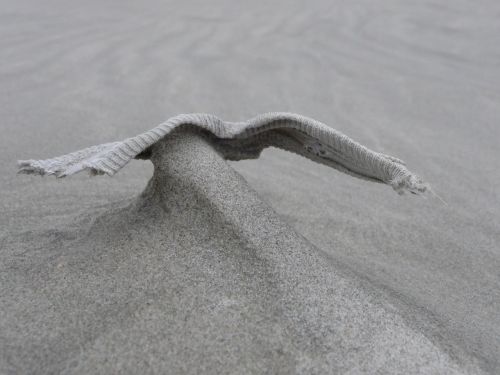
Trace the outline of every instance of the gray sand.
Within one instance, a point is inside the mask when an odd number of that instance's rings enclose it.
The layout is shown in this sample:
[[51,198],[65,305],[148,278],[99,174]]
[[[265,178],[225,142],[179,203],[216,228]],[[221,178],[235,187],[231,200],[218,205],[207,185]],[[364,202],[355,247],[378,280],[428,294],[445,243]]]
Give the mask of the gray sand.
[[[148,6],[97,2],[5,2],[0,9],[0,114],[2,134],[0,141],[0,373],[108,372],[168,371],[175,372],[369,372],[500,372],[500,171],[498,167],[500,130],[500,27],[498,2],[431,2],[261,2],[149,2]],[[64,180],[14,175],[16,159],[44,158],[141,132],[178,113],[209,112],[229,120],[241,120],[266,111],[296,111],[329,124],[376,150],[400,157],[427,180],[446,201],[397,196],[390,188],[357,180],[282,151],[268,150],[259,160],[233,163],[236,173],[197,137],[171,142],[172,149],[158,157],[159,171],[142,197],[138,198],[154,171],[150,162],[137,161],[114,178],[77,176]]]

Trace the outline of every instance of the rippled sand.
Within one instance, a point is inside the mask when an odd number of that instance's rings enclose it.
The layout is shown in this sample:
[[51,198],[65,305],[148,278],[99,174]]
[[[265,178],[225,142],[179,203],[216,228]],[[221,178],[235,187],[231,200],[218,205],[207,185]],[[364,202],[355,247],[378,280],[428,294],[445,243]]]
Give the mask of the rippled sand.
[[[0,15],[0,115],[2,134],[0,141],[0,372],[16,371],[47,372],[98,370],[168,369],[171,358],[183,359],[171,371],[203,369],[207,371],[262,370],[251,366],[249,358],[271,371],[370,370],[354,367],[348,358],[363,358],[377,370],[399,370],[389,365],[395,359],[428,358],[436,371],[500,372],[500,172],[497,164],[500,157],[500,7],[498,2],[431,2],[372,1],[176,2],[27,2],[1,2]],[[223,262],[213,275],[194,271],[205,264],[202,258],[181,258],[183,246],[194,256],[196,248],[208,257],[206,245],[179,237],[160,241],[148,248],[127,247],[127,237],[133,242],[146,234],[133,228],[157,229],[149,222],[101,233],[93,243],[93,219],[122,211],[144,188],[153,171],[151,163],[138,161],[113,178],[77,176],[63,181],[15,175],[16,159],[51,157],[90,145],[133,136],[178,113],[207,112],[236,122],[266,111],[292,111],[319,119],[378,151],[401,157],[427,180],[447,204],[433,198],[399,197],[388,187],[359,181],[281,151],[267,150],[259,160],[231,164],[264,202],[266,215],[274,209],[283,222],[275,225],[313,260],[296,282],[310,289],[293,290],[289,271],[300,272],[299,262],[288,264],[280,275],[278,257],[270,270],[264,267],[265,254],[247,259],[241,269],[221,250],[231,246],[241,252],[248,238],[233,234],[231,245],[214,242],[209,247]],[[269,293],[259,300],[261,270],[268,277],[281,275],[290,294],[279,301]],[[416,352],[394,353],[401,341],[375,340],[378,324],[386,324]],[[318,290],[330,273],[352,303],[339,301],[332,290]],[[355,311],[357,319],[332,322],[332,312]],[[324,264],[316,281],[310,271],[321,258]],[[366,341],[391,350],[364,351]],[[295,298],[308,295],[310,304],[291,305]],[[188,264],[194,266],[183,279],[177,272]],[[168,283],[164,276],[170,264],[175,273]],[[362,320],[379,310],[380,320]],[[223,318],[233,310],[231,328]],[[244,288],[230,297],[231,286]],[[183,344],[170,351],[172,341]],[[138,251],[143,257],[140,263],[134,256]],[[214,320],[200,318],[203,311]],[[141,279],[141,271],[153,273]],[[288,317],[287,325],[278,323]]]

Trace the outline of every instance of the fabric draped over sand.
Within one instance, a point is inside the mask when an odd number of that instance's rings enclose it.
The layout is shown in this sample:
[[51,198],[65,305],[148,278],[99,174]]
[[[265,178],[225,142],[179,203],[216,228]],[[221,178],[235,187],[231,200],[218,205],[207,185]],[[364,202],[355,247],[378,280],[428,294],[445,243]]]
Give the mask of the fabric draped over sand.
[[54,175],[58,177],[65,177],[86,170],[93,174],[106,174],[111,176],[116,173],[134,158],[147,158],[151,147],[178,128],[189,128],[195,131],[202,131],[212,138],[215,146],[227,160],[257,159],[263,149],[272,146],[296,153],[316,162],[321,163],[353,176],[390,185],[400,194],[406,191],[414,193],[422,193],[429,188],[419,177],[408,170],[404,162],[394,157],[373,151],[355,141],[338,131],[320,122],[304,116],[290,113],[267,113],[243,122],[226,122],[213,115],[207,114],[182,114],[171,118],[151,130],[120,142],[105,143],[46,160],[18,160],[19,173],[46,175]]

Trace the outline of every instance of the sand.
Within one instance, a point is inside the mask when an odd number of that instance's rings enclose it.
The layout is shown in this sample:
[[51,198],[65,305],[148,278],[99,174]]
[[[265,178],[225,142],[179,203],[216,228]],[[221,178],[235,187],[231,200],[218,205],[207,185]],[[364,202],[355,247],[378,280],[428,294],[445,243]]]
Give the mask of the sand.
[[[2,3],[0,30],[0,114],[2,134],[0,141],[0,373],[98,373],[121,372],[290,373],[360,372],[403,373],[497,373],[500,369],[500,234],[499,173],[500,140],[499,7],[496,2],[340,2],[213,2],[83,3],[25,1]],[[298,112],[327,123],[373,149],[402,158],[446,200],[446,205],[433,198],[399,197],[388,187],[357,180],[282,151],[266,150],[258,161],[224,163],[204,140],[190,136],[177,138],[156,158],[157,172],[147,188],[154,169],[149,161],[136,161],[113,178],[77,176],[64,180],[15,175],[17,159],[45,158],[139,133],[178,113],[207,112],[236,122],[270,110]]]

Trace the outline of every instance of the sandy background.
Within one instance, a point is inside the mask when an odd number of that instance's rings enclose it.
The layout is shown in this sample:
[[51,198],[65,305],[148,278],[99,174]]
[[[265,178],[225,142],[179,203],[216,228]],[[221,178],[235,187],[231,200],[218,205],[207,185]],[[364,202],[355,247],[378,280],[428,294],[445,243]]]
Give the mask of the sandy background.
[[[84,175],[61,181],[14,175],[16,159],[51,157],[94,144],[125,138],[145,130],[178,113],[207,112],[236,122],[266,111],[291,111],[313,117],[334,127],[375,150],[399,157],[431,183],[447,205],[434,198],[400,197],[385,186],[360,181],[280,151],[267,150],[259,160],[231,164],[247,180],[251,188],[336,269],[343,270],[383,295],[408,327],[424,337],[466,369],[473,362],[488,372],[500,372],[500,173],[499,169],[500,145],[500,6],[499,2],[431,1],[420,2],[400,1],[374,2],[370,1],[196,2],[51,2],[2,1],[0,15],[0,115],[2,135],[0,139],[0,244],[1,248],[0,343],[2,370],[20,369],[22,361],[33,372],[37,363],[47,365],[39,372],[62,371],[71,355],[61,358],[43,345],[65,335],[49,323],[62,314],[52,298],[35,289],[47,280],[49,267],[78,238],[82,223],[112,205],[132,198],[142,191],[153,170],[151,163],[137,160],[113,178],[89,178]],[[84,344],[70,353],[87,351]],[[82,322],[65,322],[72,329]]]

